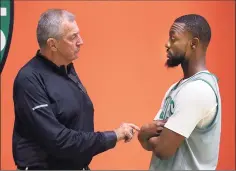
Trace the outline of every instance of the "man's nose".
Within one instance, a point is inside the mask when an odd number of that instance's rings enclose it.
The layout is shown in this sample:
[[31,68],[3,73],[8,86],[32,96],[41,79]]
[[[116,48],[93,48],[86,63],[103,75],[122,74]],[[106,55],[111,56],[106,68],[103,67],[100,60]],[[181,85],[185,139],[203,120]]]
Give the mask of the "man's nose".
[[83,44],[83,40],[81,36],[79,34],[78,42],[77,40],[77,45],[82,45]]
[[171,48],[170,47],[169,39],[165,44],[165,48],[167,49]]

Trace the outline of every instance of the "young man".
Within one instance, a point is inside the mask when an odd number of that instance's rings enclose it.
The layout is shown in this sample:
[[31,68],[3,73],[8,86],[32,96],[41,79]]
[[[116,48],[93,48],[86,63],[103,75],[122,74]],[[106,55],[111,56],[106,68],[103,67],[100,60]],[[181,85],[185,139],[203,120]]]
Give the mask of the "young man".
[[183,78],[178,82],[171,86],[166,93],[160,109],[153,122],[142,126],[141,130],[137,136],[143,148],[154,153],[153,154],[150,165],[150,170],[159,170],[163,171],[168,170],[211,170],[216,169],[218,160],[221,129],[221,101],[217,78],[207,70],[205,63],[206,52],[211,38],[211,30],[209,24],[202,16],[194,14],[190,14],[179,17],[175,20],[169,31],[169,39],[165,46],[167,50],[167,58],[166,67],[174,67],[181,65],[183,72]]

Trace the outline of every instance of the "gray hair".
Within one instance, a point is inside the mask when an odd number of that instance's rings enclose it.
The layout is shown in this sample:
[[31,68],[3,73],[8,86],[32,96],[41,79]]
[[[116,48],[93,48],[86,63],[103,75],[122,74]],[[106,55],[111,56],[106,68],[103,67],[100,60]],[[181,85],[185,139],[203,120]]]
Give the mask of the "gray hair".
[[41,15],[38,23],[37,30],[37,40],[40,48],[43,48],[47,44],[47,40],[50,38],[60,39],[61,38],[63,33],[62,30],[61,25],[62,27],[62,22],[66,20],[70,22],[72,22],[75,20],[75,16],[71,13],[65,10],[59,9],[49,9]]

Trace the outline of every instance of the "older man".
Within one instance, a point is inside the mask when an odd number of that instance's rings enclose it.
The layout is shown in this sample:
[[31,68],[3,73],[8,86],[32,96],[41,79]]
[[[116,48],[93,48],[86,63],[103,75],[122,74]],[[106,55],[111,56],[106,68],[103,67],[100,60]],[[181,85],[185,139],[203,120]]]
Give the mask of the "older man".
[[15,163],[18,169],[25,170],[58,169],[79,169],[87,169],[93,157],[94,156],[115,147],[116,143],[121,140],[130,141],[135,130],[140,130],[137,126],[129,123],[125,123],[113,131],[98,132],[94,132],[94,110],[93,105],[73,66],[72,61],[77,58],[80,48],[83,43],[74,15],[67,11],[58,9],[53,9],[45,12],[41,15],[37,28],[37,38],[40,49],[32,59],[25,65],[20,70],[15,79],[14,84],[13,96],[15,111],[15,119],[13,137],[13,154]]

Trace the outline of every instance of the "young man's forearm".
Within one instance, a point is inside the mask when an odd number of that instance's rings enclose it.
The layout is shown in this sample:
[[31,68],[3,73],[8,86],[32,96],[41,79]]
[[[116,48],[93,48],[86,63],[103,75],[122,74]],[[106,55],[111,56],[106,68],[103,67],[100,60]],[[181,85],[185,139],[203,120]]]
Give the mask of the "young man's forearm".
[[148,141],[151,137],[155,137],[159,135],[155,132],[157,131],[152,131],[147,129],[143,130],[145,129],[141,129],[138,135],[138,139],[141,145],[144,149],[148,151],[152,151],[152,147],[150,143]]

